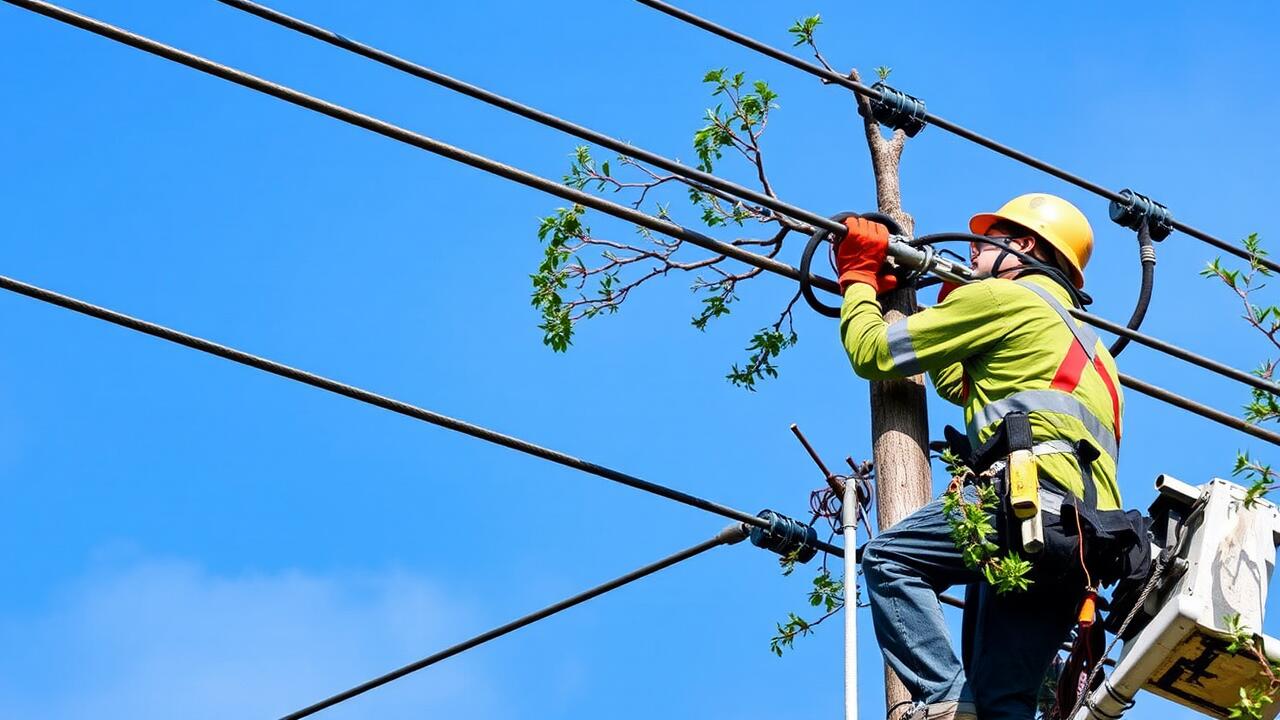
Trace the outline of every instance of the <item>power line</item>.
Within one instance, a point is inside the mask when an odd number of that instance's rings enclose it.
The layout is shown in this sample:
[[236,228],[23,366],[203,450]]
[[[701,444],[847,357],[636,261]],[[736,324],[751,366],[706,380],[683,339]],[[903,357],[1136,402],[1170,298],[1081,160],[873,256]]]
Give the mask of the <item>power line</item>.
[[283,717],[282,720],[299,720],[422,669],[551,616],[720,546],[736,544],[747,537],[747,532],[741,524],[733,524],[710,539],[583,592],[550,605],[542,609],[482,633],[427,657],[385,674]]
[[[692,230],[473,153],[420,134],[213,61],[41,0],[2,0],[8,3],[285,101],[513,181],[615,216],[654,231],[680,239],[759,268],[798,280],[798,270],[783,263],[717,240]],[[839,291],[835,281],[816,277],[815,286],[834,292]]]
[[[769,529],[769,523],[760,517],[708,500],[477,425],[239,350],[7,277],[0,275],[0,288],[183,346],[396,413],[577,470],[762,529]],[[815,545],[823,551],[842,556],[842,548],[820,541]]]
[[218,0],[224,4],[252,14],[268,21],[362,56],[384,65],[598,145],[641,160],[685,178],[753,202],[797,220],[841,234],[845,233],[845,225],[828,218],[784,202],[775,197],[729,181],[540,110],[426,67],[249,0]]
[[1120,324],[1085,311],[1072,308],[1070,312],[1074,317],[1111,333],[1130,339],[1171,356],[1196,365],[1222,376],[1273,394],[1280,395],[1280,384],[1240,370],[1137,331],[1132,330]]
[[[883,97],[878,90],[786,52],[660,0],[636,0],[644,5],[824,80],[844,87],[866,97],[881,101]],[[931,113],[925,111],[921,117],[927,123],[1114,202],[1128,203],[1130,199],[1119,193]],[[1170,226],[1221,250],[1246,260],[1257,262],[1273,271],[1280,272],[1280,264],[1265,258],[1260,258],[1237,246],[1171,218]]]
[[1280,434],[1249,423],[1237,417],[1189,399],[1165,389],[1120,372],[1119,378],[1122,385],[1153,398],[1263,440],[1275,445],[1280,445]]
[[[686,178],[756,202],[816,226],[843,232],[843,225],[798,207],[779,202],[774,198],[679,163],[670,159],[460,80],[319,26],[250,0],[218,0],[224,4],[249,13],[285,28],[292,30],[496,107],[580,138],[637,158]],[[1095,315],[1076,310],[1074,314],[1082,320],[1232,379],[1280,395],[1279,385],[1143,334]],[[870,88],[865,89],[878,97],[879,93]]]
[[[737,198],[748,200],[808,225],[806,232],[818,227],[842,235],[847,231],[842,223],[782,201],[771,192],[761,193],[610,136],[537,109],[405,59],[249,0],[218,0],[225,4],[413,76],[430,82],[541,124],[651,164],[671,172],[703,190],[735,202]],[[906,244],[891,241],[888,253],[910,265],[930,262],[931,256]],[[972,279],[966,268],[949,267],[937,264],[927,270],[947,279],[963,282]]]
[[[181,50],[40,0],[3,0],[9,3],[246,87],[490,173],[568,200],[738,260],[752,266],[795,280],[801,276],[797,269],[784,263],[711,238],[701,233],[496,161],[355,111]],[[1132,389],[1280,446],[1280,435],[1246,424],[1230,415],[1199,404],[1140,380],[1123,375],[1120,380]],[[831,279],[816,277],[811,282],[816,287],[838,295],[838,285]]]

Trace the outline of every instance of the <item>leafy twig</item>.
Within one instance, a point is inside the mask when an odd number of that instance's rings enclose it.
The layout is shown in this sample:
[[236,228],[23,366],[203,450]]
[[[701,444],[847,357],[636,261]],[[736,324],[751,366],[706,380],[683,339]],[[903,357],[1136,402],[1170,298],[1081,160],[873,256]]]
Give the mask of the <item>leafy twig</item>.
[[1233,719],[1261,720],[1264,710],[1274,702],[1280,689],[1280,665],[1269,660],[1263,653],[1259,642],[1251,630],[1243,625],[1239,613],[1223,617],[1223,621],[1231,640],[1227,650],[1231,655],[1242,654],[1258,662],[1261,669],[1258,679],[1254,684],[1239,689],[1240,700],[1230,710],[1229,717]]
[[1257,499],[1280,487],[1280,472],[1275,471],[1270,464],[1263,464],[1252,460],[1247,452],[1238,452],[1232,476],[1243,476],[1252,483],[1247,490],[1243,503],[1245,508],[1250,508],[1256,503]]
[[1011,549],[1003,556],[998,555],[1000,548],[991,539],[996,533],[987,509],[998,504],[1000,500],[991,485],[979,485],[977,498],[973,503],[964,499],[962,483],[953,482],[943,496],[943,507],[954,544],[961,552],[963,561],[967,567],[981,571],[985,579],[999,593],[1026,590],[1032,581],[1027,577],[1031,569],[1031,563],[1023,559]]
[[[537,237],[546,244],[543,260],[532,279],[532,303],[541,313],[544,344],[561,353],[571,345],[577,322],[600,315],[616,313],[635,289],[672,272],[695,272],[692,289],[703,296],[700,308],[691,321],[696,328],[705,329],[710,321],[729,314],[740,284],[762,273],[755,267],[740,271],[725,269],[728,256],[715,254],[686,260],[684,240],[666,238],[638,226],[635,242],[598,237],[585,222],[585,208],[573,205],[541,219]],[[661,174],[625,154],[599,164],[588,146],[575,148],[564,182],[574,188],[631,195],[630,206],[640,210],[668,186],[680,186],[704,225],[710,228],[743,227],[752,224],[777,228],[765,237],[734,238],[732,245],[756,247],[765,257],[776,257],[790,232],[808,230],[807,225],[672,174]],[[712,87],[711,95],[725,101],[705,113],[706,124],[694,133],[693,143],[702,171],[713,171],[725,148],[732,148],[750,163],[765,194],[775,196],[766,172],[761,138],[778,96],[762,81],[748,83],[744,75],[717,68],[703,77]],[[733,383],[754,391],[756,380],[777,375],[776,357],[798,340],[792,325],[793,296],[773,325],[755,333],[748,348],[749,358],[745,367],[734,366],[728,376]],[[654,206],[659,217],[670,218],[669,206],[659,203]],[[593,252],[599,260],[583,260]]]
[[[756,381],[766,376],[776,378],[778,374],[777,368],[773,361],[782,351],[797,344],[798,336],[793,327],[793,309],[800,296],[798,291],[788,303],[775,323],[758,331],[754,336],[746,349],[750,354],[745,365],[740,368],[738,364],[734,364],[726,378],[733,384],[751,391],[755,390]],[[782,331],[785,322],[787,330]]]
[[808,635],[819,625],[845,608],[844,583],[830,575],[824,567],[813,579],[813,586],[808,595],[809,604],[815,608],[823,608],[824,614],[816,620],[808,621],[794,613],[789,613],[786,622],[777,624],[777,634],[771,639],[770,650],[780,658],[786,649],[792,649],[795,639]]
[[[1266,287],[1265,279],[1273,273],[1261,263],[1268,253],[1261,245],[1261,237],[1255,233],[1244,239],[1243,244],[1250,255],[1247,267],[1233,269],[1225,266],[1220,258],[1212,259],[1201,272],[1202,276],[1217,279],[1233,291],[1242,304],[1242,318],[1271,344],[1274,349],[1280,350],[1280,307],[1255,302],[1255,294]],[[1252,507],[1257,499],[1280,487],[1280,478],[1270,465],[1252,460],[1247,453],[1238,453],[1232,474],[1250,480],[1244,502],[1245,507]],[[1250,400],[1243,408],[1246,421],[1256,424],[1280,419],[1280,400],[1269,391],[1253,388]],[[1273,380],[1280,359],[1268,359],[1252,372],[1256,375],[1267,380]]]
[[[1271,277],[1271,271],[1263,265],[1262,260],[1269,254],[1261,246],[1260,236],[1255,233],[1245,238],[1243,243],[1250,256],[1247,267],[1234,269],[1226,267],[1220,257],[1210,261],[1201,272],[1202,276],[1218,279],[1231,289],[1241,302],[1243,319],[1269,342],[1275,350],[1280,350],[1280,306],[1263,304],[1255,302],[1255,294],[1266,287],[1265,279]],[[1280,404],[1275,395],[1265,390],[1254,388],[1249,402],[1245,407],[1245,419],[1255,424],[1280,419]],[[1253,373],[1267,380],[1273,380],[1278,360],[1270,359],[1261,364]]]

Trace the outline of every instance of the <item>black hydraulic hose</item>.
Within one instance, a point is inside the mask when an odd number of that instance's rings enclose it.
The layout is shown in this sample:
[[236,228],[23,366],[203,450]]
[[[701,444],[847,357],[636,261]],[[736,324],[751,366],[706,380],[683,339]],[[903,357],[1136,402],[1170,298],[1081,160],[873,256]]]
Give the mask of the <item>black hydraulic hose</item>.
[[[1139,297],[1126,327],[1130,330],[1137,331],[1140,327],[1148,310],[1152,295],[1156,263],[1156,255],[1147,222],[1143,222],[1138,231],[1139,256],[1141,264],[1141,281]],[[1113,343],[1109,349],[1110,354],[1114,357],[1119,355],[1130,342],[1130,336],[1121,336]]]
[[1084,291],[1075,287],[1064,271],[1026,253],[1014,249],[1002,238],[995,238],[977,234],[958,232],[944,232],[920,236],[911,240],[909,244],[918,247],[927,247],[944,242],[985,243],[999,248],[1019,258],[1026,266],[1033,267],[1039,272],[1050,276],[1071,295],[1075,303],[1082,306],[1092,303],[1092,298]]
[[[121,313],[0,275],[0,288],[170,342],[342,396],[577,470],[740,522],[765,529],[771,527],[769,522],[752,514],[692,495],[505,434],[287,365]],[[843,552],[839,547],[820,541],[814,545],[824,551],[843,557]]]
[[682,177],[733,196],[747,200],[796,220],[837,232],[843,232],[844,228],[822,216],[782,201],[772,196],[726,180],[537,109],[357,41],[250,0],[218,0],[224,4],[249,13],[273,23],[359,55],[384,65],[544,125],[631,157],[637,158]]
[[[818,247],[827,241],[835,248],[844,234],[837,236],[823,229],[817,229],[811,235],[802,251],[799,264],[800,288],[802,295],[811,308],[823,316],[839,319],[841,311],[840,305],[828,305],[817,298],[813,290],[811,265]],[[902,235],[901,226],[888,215],[877,212],[860,213],[844,212],[833,216],[832,220],[840,223],[843,228],[845,219],[861,217],[884,224],[892,235]]]
[[[880,100],[882,96],[880,92],[851,78],[794,56],[786,52],[660,0],[636,0],[642,4],[778,61],[869,98]],[[925,122],[1000,154],[1053,176],[1111,201],[1128,204],[1129,199],[1119,193],[931,113],[927,112],[922,116]],[[1244,249],[1174,219],[1170,223],[1173,228],[1226,252],[1248,261],[1255,261],[1275,272],[1280,272],[1280,264],[1269,259],[1256,257]]]
[[[715,251],[761,269],[798,281],[801,276],[796,268],[666,221],[461,149],[377,119],[268,81],[40,0],[2,0],[8,3],[34,12],[277,98],[510,180],[569,200],[631,222],[654,231]],[[810,280],[815,287],[838,294],[838,283],[826,278],[814,277]],[[1243,422],[1224,413],[1199,414],[1240,430],[1232,421]],[[1165,393],[1151,395],[1179,407],[1190,408],[1172,399],[1181,397],[1153,386],[1147,386]],[[1280,436],[1248,425],[1247,433],[1267,439]],[[843,552],[839,549],[824,543],[819,548],[838,556]]]
[[646,577],[720,546],[736,544],[746,538],[747,533],[743,526],[736,524],[728,527],[710,539],[578,594],[475,636],[469,639],[292,713],[283,716],[282,720],[299,720],[471,649]]

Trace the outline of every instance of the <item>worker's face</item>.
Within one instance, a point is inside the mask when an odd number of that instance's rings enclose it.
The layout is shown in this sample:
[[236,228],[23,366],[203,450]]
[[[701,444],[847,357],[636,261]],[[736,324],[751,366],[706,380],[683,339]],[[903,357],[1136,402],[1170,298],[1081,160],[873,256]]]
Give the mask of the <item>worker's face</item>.
[[[994,266],[1002,251],[998,245],[986,243],[970,242],[970,256],[971,266],[977,275],[985,277],[992,274]],[[1035,245],[1033,236],[1019,236],[1008,232],[1002,229],[993,229],[984,234],[988,237],[1002,241],[1010,247],[1024,253],[1031,253]],[[999,266],[1002,274],[1007,271],[1024,265],[1023,261],[1015,255],[1008,254]]]

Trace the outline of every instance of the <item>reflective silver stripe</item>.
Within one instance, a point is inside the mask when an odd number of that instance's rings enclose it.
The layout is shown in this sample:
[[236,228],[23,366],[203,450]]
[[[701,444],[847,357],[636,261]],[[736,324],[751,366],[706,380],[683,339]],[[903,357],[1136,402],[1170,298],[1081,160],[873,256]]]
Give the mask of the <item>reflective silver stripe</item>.
[[1078,324],[1061,303],[1050,293],[1045,289],[1030,282],[1018,281],[1018,284],[1034,292],[1050,306],[1057,313],[1074,335],[1076,339],[1083,347],[1090,361],[1095,360],[1098,338],[1091,328]]
[[[1033,445],[1031,449],[1032,454],[1037,457],[1055,454],[1075,454],[1075,444],[1066,440],[1050,440]],[[997,460],[990,465],[990,470],[994,472],[998,472],[1003,470],[1007,463],[1003,460]]]
[[1061,509],[1065,498],[1061,495],[1041,489],[1039,493],[1040,497],[1040,504],[1041,512],[1059,516],[1061,515]]
[[1000,420],[1009,413],[1017,411],[1026,412],[1045,411],[1065,414],[1080,420],[1101,450],[1111,457],[1113,461],[1118,462],[1118,445],[1113,432],[1080,401],[1072,395],[1056,390],[1029,390],[1020,392],[988,404],[976,413],[970,424],[970,436],[976,438],[979,431]]
[[907,320],[903,319],[889,325],[887,332],[888,349],[895,369],[904,373],[913,375],[922,373],[914,347],[907,328]]
[[1031,449],[1033,454],[1038,457],[1039,456],[1055,454],[1075,454],[1075,445],[1071,441],[1060,440],[1050,440],[1035,444]]

